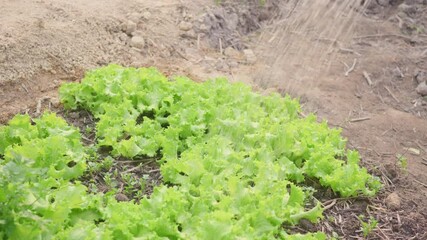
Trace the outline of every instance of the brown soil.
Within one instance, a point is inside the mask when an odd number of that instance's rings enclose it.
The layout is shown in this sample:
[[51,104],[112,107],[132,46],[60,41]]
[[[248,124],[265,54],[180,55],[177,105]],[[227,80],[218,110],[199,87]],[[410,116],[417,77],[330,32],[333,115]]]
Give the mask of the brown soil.
[[[422,0],[388,1],[374,0],[356,16],[354,7],[337,19],[321,21],[326,26],[341,20],[349,25],[334,39],[334,31],[322,32],[327,37],[315,38],[318,19],[300,17],[312,15],[309,8],[299,7],[291,1],[268,1],[264,7],[251,3],[247,5],[226,4],[216,5],[210,0],[161,0],[148,2],[140,0],[124,1],[115,0],[89,1],[42,0],[38,1],[18,1],[0,1],[0,34],[0,123],[4,123],[18,112],[29,112],[36,115],[44,108],[58,110],[57,89],[62,82],[80,80],[86,70],[110,63],[117,63],[129,66],[155,66],[168,75],[187,75],[198,81],[217,76],[226,76],[233,81],[243,81],[253,85],[258,91],[277,91],[299,97],[304,105],[304,112],[316,112],[319,117],[328,121],[331,126],[343,128],[343,133],[349,140],[349,147],[359,150],[363,157],[363,164],[382,179],[385,187],[378,197],[371,199],[333,199],[326,193],[318,197],[329,207],[326,211],[327,217],[318,225],[302,224],[294,229],[299,232],[321,230],[330,233],[334,232],[345,239],[362,238],[359,214],[376,218],[380,222],[368,239],[425,239],[427,230],[427,100],[415,92],[418,72],[427,71],[427,2]],[[141,169],[123,164],[115,166],[117,170],[134,168],[136,175],[155,173],[156,165]],[[401,206],[394,207],[389,196],[392,192],[397,193]],[[407,169],[400,168],[397,154],[407,158]],[[143,37],[143,45],[135,45],[132,41],[133,36]],[[371,86],[363,75],[365,71],[370,76]],[[256,57],[248,55],[247,49],[251,49]],[[304,27],[294,27],[301,20]],[[80,119],[77,125],[84,127]],[[160,179],[159,175],[151,179]],[[355,63],[354,69],[348,70]]]

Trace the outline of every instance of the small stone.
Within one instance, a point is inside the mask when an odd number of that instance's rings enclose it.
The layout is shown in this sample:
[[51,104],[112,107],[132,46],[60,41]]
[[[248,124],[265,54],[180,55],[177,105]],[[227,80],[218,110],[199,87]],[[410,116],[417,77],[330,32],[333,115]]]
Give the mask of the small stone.
[[229,63],[228,61],[228,66],[231,68],[237,68],[239,66],[238,62],[234,61],[230,61]]
[[315,232],[317,230],[315,224],[314,224],[309,220],[305,219],[301,219],[299,222],[299,226],[300,226],[305,230],[312,232]]
[[137,24],[134,22],[129,20],[126,24],[126,34],[130,35],[136,30]]
[[130,13],[129,18],[130,20],[136,23],[139,22],[141,15],[139,13],[135,12],[131,14]]
[[183,31],[190,31],[188,30],[192,29],[193,25],[192,23],[184,21],[182,21],[179,25],[179,29]]
[[126,22],[121,22],[120,26],[120,30],[123,32],[126,32]]
[[145,41],[143,37],[139,36],[135,36],[131,38],[130,45],[132,47],[140,49],[144,48],[145,44]]
[[389,163],[385,165],[384,166],[386,176],[392,180],[396,178],[398,175],[398,173],[396,165]]
[[127,34],[123,33],[119,34],[119,40],[123,42],[125,42],[128,38]]
[[202,15],[198,17],[197,21],[200,23],[203,23],[207,17],[207,15],[208,14],[204,13]]
[[224,55],[231,58],[237,59],[241,58],[241,53],[237,50],[231,47],[227,47],[224,51]]
[[160,57],[164,58],[168,58],[172,56],[171,52],[167,49],[164,49],[160,51]]
[[427,96],[427,86],[426,82],[422,82],[417,86],[416,91],[416,92],[422,96]]
[[129,198],[125,195],[121,193],[117,193],[115,197],[118,202],[129,201]]
[[207,25],[203,24],[200,24],[199,29],[200,32],[207,33],[210,29]]
[[109,25],[107,28],[107,30],[111,33],[117,33],[121,31],[121,26],[116,24],[112,24],[114,25]]
[[423,71],[419,70],[415,75],[415,79],[417,82],[419,84],[423,82],[427,82],[427,72],[425,71]]
[[151,13],[148,11],[144,11],[146,12],[143,12],[142,16],[145,20],[149,20],[151,17]]
[[100,184],[100,185],[97,186],[98,190],[98,192],[103,193],[105,193],[109,191],[109,187],[105,185]]
[[230,13],[232,14],[227,14],[225,18],[224,18],[226,22],[227,28],[234,31],[235,30],[237,29],[239,21],[239,17],[237,13]]
[[229,71],[229,66],[224,62],[226,61],[221,60],[217,62],[215,66],[216,70],[221,71]]
[[197,35],[193,29],[190,30],[186,32],[182,32],[180,35],[181,37],[189,39],[197,39]]
[[245,56],[246,61],[248,64],[252,64],[256,63],[257,59],[256,55],[254,53],[251,49],[247,49],[243,50],[243,52]]
[[51,98],[50,101],[53,107],[59,107],[60,105],[60,100],[58,98],[54,97],[55,98]]
[[267,8],[263,9],[260,13],[258,18],[259,20],[260,21],[265,21],[271,18],[272,17],[271,15],[271,11]]
[[387,196],[386,200],[385,198],[385,203],[388,208],[392,210],[396,210],[400,209],[401,205],[401,199],[397,193],[395,192],[394,192]]
[[74,119],[78,119],[79,117],[79,112],[71,112],[67,115],[71,118]]
[[185,20],[188,21],[195,19],[193,18],[195,17],[191,14],[189,13],[185,16]]

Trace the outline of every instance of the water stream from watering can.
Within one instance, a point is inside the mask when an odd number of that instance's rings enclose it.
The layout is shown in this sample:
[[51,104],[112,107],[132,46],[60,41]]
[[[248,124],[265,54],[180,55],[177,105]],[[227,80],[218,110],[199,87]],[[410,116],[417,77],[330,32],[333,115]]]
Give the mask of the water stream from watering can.
[[362,13],[368,1],[342,0],[289,0],[284,8],[281,12],[281,20],[276,20],[270,25],[270,29],[260,36],[261,42],[267,42],[268,44],[261,46],[264,60],[266,59],[267,67],[260,72],[258,79],[260,85],[266,87],[277,87],[282,90],[291,93],[298,93],[302,89],[306,89],[314,87],[318,84],[321,77],[327,74],[337,54],[344,51],[350,52],[353,50],[345,48],[354,36],[354,31],[355,23]]

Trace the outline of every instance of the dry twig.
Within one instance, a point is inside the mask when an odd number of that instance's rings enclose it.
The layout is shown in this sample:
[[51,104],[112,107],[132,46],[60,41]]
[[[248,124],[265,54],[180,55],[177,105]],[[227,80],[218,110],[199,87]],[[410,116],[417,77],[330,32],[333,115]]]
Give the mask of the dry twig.
[[379,34],[377,35],[367,35],[354,37],[353,39],[357,39],[370,38],[381,38],[392,37],[401,38],[405,40],[411,41],[413,40],[409,37],[403,35],[393,34]]
[[82,139],[92,143],[94,143],[94,141],[82,135],[81,137]]
[[372,119],[369,117],[365,117],[361,118],[351,119],[350,122],[359,122],[368,120]]
[[21,85],[24,90],[28,93],[29,93],[29,92],[26,86],[24,86],[26,85],[22,83]]
[[414,181],[427,188],[427,184],[424,183],[416,179],[413,179]]
[[140,168],[141,168],[141,164],[138,165],[132,168],[128,169],[122,173],[127,173],[132,172]]
[[400,102],[392,92],[387,86],[384,86],[384,87],[392,97],[397,103],[401,103]]
[[345,73],[345,76],[348,76],[350,72],[351,73],[353,71],[357,63],[357,59],[354,59],[353,64]]
[[346,48],[341,47],[338,49],[342,52],[346,52],[354,54],[358,56],[361,56],[361,54],[354,50]]
[[188,61],[190,60],[182,53],[182,52],[177,49],[174,49],[177,54],[182,58]]
[[426,153],[427,153],[427,149],[422,146],[418,140],[416,141],[415,142],[420,149]]
[[326,210],[332,208],[336,203],[337,199],[333,199],[330,204],[326,205],[324,205],[330,201],[327,201],[321,205],[325,206],[324,207],[323,209]]
[[366,71],[363,71],[363,75],[367,82],[370,87],[371,85],[372,87],[373,83],[369,75]]
[[40,114],[41,110],[42,104],[43,99],[39,98],[41,99],[38,99],[36,109],[36,113],[37,115]]

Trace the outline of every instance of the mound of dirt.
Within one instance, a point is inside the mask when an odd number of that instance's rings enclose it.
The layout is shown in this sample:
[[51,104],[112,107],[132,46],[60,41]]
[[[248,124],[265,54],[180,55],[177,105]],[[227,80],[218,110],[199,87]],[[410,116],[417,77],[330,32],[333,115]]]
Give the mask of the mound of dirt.
[[247,35],[259,29],[268,22],[273,19],[280,19],[285,12],[283,8],[286,4],[282,4],[280,0],[273,0],[262,3],[258,0],[251,0],[244,4],[237,1],[224,1],[218,6],[212,9],[208,9],[206,13],[201,16],[195,22],[194,26],[197,33],[202,34],[206,36],[211,46],[218,49],[221,47],[224,48],[231,46],[237,50],[241,50],[245,48],[242,37]]
[[[42,16],[33,15],[23,22],[18,19],[9,19],[16,24],[6,22],[0,23],[0,83],[25,79],[30,79],[39,72],[49,72],[54,74],[58,72],[67,76],[73,76],[76,70],[92,68],[110,62],[124,63],[127,57],[123,54],[124,46],[120,33],[120,23],[117,19],[109,18],[101,20],[90,16],[81,18],[75,8],[67,5],[61,7],[51,4],[40,2],[31,7],[43,9],[46,13]],[[27,8],[22,11],[29,11]]]
[[[0,17],[0,105],[4,106],[0,114],[0,122],[5,121],[14,114],[25,111],[47,96],[51,98],[56,95],[56,88],[64,81],[73,81],[81,79],[85,71],[107,64],[113,63],[129,66],[166,66],[165,69],[175,68],[174,59],[182,60],[184,49],[190,44],[186,39],[180,38],[177,23],[173,20],[182,18],[177,9],[182,4],[162,1],[148,4],[137,1],[106,0],[101,3],[82,0],[77,0],[70,4],[66,0],[58,1],[54,0],[34,1],[27,1],[18,2],[10,1],[0,2],[0,7],[3,11]],[[201,1],[191,7],[198,8],[205,3]]]

